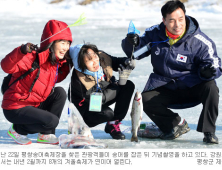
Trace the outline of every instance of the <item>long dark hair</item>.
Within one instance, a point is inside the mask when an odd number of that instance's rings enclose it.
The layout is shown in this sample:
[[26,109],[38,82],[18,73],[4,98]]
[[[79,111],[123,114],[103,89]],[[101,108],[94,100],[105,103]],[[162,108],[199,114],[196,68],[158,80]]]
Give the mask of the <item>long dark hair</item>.
[[[49,49],[51,53],[49,55],[48,59],[51,64],[54,65],[56,64],[56,58],[54,50],[54,46],[55,42],[62,41],[64,40],[57,40],[52,42],[51,43],[40,51],[38,52],[42,52],[48,49]],[[72,63],[72,62],[71,58],[69,54],[69,50],[68,50],[65,55],[64,57],[65,61],[66,59],[68,63]],[[70,43],[71,45],[71,42]]]
[[91,44],[87,43],[89,44],[84,44],[80,50],[78,56],[78,64],[81,71],[84,72],[87,68],[84,61],[84,57],[87,56],[89,57],[88,53],[88,49],[90,49],[94,51],[94,53],[96,53],[99,57],[99,51],[96,45]]

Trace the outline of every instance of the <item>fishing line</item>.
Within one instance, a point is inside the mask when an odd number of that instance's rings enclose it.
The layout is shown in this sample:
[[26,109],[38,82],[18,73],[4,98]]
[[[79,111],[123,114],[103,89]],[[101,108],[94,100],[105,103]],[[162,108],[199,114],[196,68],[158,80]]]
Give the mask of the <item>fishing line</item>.
[[51,36],[40,42],[40,44],[44,42],[54,36],[65,30],[70,27],[83,25],[87,23],[86,18],[84,13],[83,12],[80,16],[73,24],[69,25],[65,28],[56,33]]

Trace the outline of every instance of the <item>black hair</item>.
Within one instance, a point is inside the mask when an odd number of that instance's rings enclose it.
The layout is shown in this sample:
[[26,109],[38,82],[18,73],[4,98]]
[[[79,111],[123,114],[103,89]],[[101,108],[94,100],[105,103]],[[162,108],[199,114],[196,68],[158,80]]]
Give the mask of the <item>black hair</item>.
[[49,49],[51,53],[49,55],[48,59],[51,64],[54,65],[56,64],[56,57],[54,53],[54,49],[53,48],[55,41],[52,42],[46,46],[41,49],[41,51],[39,48],[38,53],[40,53],[47,50],[48,49]]
[[80,50],[78,56],[78,64],[81,71],[84,72],[87,68],[85,64],[84,59],[85,56],[90,57],[88,54],[88,49],[94,50],[92,51],[97,54],[99,57],[99,51],[96,45],[87,43],[88,44],[84,44]]
[[170,14],[179,8],[181,8],[183,11],[185,15],[186,11],[184,4],[180,1],[178,0],[170,0],[172,1],[168,1],[165,5],[162,6],[161,11],[162,15],[164,19],[166,18],[167,14]]
[[[50,63],[53,65],[57,64],[56,63],[56,58],[54,50],[54,46],[55,42],[59,42],[64,40],[56,40],[54,41],[47,46],[46,49],[48,49],[49,47],[51,54],[50,52],[49,59]],[[71,58],[69,54],[69,49],[65,54],[64,59],[65,59],[70,62],[71,60]],[[70,43],[71,45],[71,42]]]

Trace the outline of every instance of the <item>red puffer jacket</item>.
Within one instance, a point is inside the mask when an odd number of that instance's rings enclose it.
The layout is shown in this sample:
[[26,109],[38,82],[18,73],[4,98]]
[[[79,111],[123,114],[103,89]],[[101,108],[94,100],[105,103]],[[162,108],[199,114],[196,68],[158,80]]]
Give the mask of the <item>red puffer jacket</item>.
[[[18,109],[26,106],[30,106],[39,107],[40,103],[46,100],[55,84],[57,79],[57,83],[65,79],[69,72],[69,67],[66,60],[62,60],[56,59],[57,64],[52,65],[48,59],[51,52],[48,48],[47,50],[39,53],[39,59],[40,73],[38,78],[33,87],[32,91],[29,93],[29,89],[37,74],[38,69],[35,70],[23,79],[16,82],[4,93],[2,104],[2,108],[8,110]],[[23,54],[20,49],[20,47],[16,48],[3,59],[2,58],[1,65],[2,69],[7,73],[13,74],[10,83],[11,83],[31,68],[34,61],[36,57],[36,52],[34,51],[31,53]],[[60,31],[68,26],[63,22],[54,20],[50,20],[46,25],[43,31],[42,37],[48,37],[57,32],[54,31]],[[72,43],[72,36],[69,28],[64,31],[52,37],[53,41],[62,39],[64,40],[68,40]],[[43,43],[45,44],[40,46],[43,48],[48,45],[52,42],[51,38]],[[58,64],[58,74],[56,77],[57,68]],[[48,27],[47,24],[50,25],[51,23],[51,27]]]

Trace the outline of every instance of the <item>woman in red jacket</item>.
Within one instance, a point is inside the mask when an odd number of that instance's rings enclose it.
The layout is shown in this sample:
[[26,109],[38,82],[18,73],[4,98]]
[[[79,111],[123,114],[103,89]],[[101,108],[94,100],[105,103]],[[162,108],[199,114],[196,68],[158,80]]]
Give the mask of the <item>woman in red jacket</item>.
[[[66,91],[61,87],[55,87],[55,84],[65,79],[69,72],[68,53],[69,48],[72,41],[72,35],[70,30],[66,23],[55,20],[51,20],[46,23],[41,39],[40,50],[34,45],[30,43],[17,47],[3,59],[2,58],[1,65],[2,69],[7,73],[12,74],[12,77],[9,84],[10,84],[27,71],[32,68],[32,64],[38,56],[39,67],[22,79],[15,82],[4,93],[2,104],[3,112],[7,120],[11,122],[12,124],[7,134],[19,144],[32,144],[31,140],[27,138],[27,134],[39,133],[37,141],[39,143],[58,144],[58,139],[55,135],[55,128],[57,127],[66,99]],[[30,92],[30,88],[33,84],[34,81],[34,85]]]

